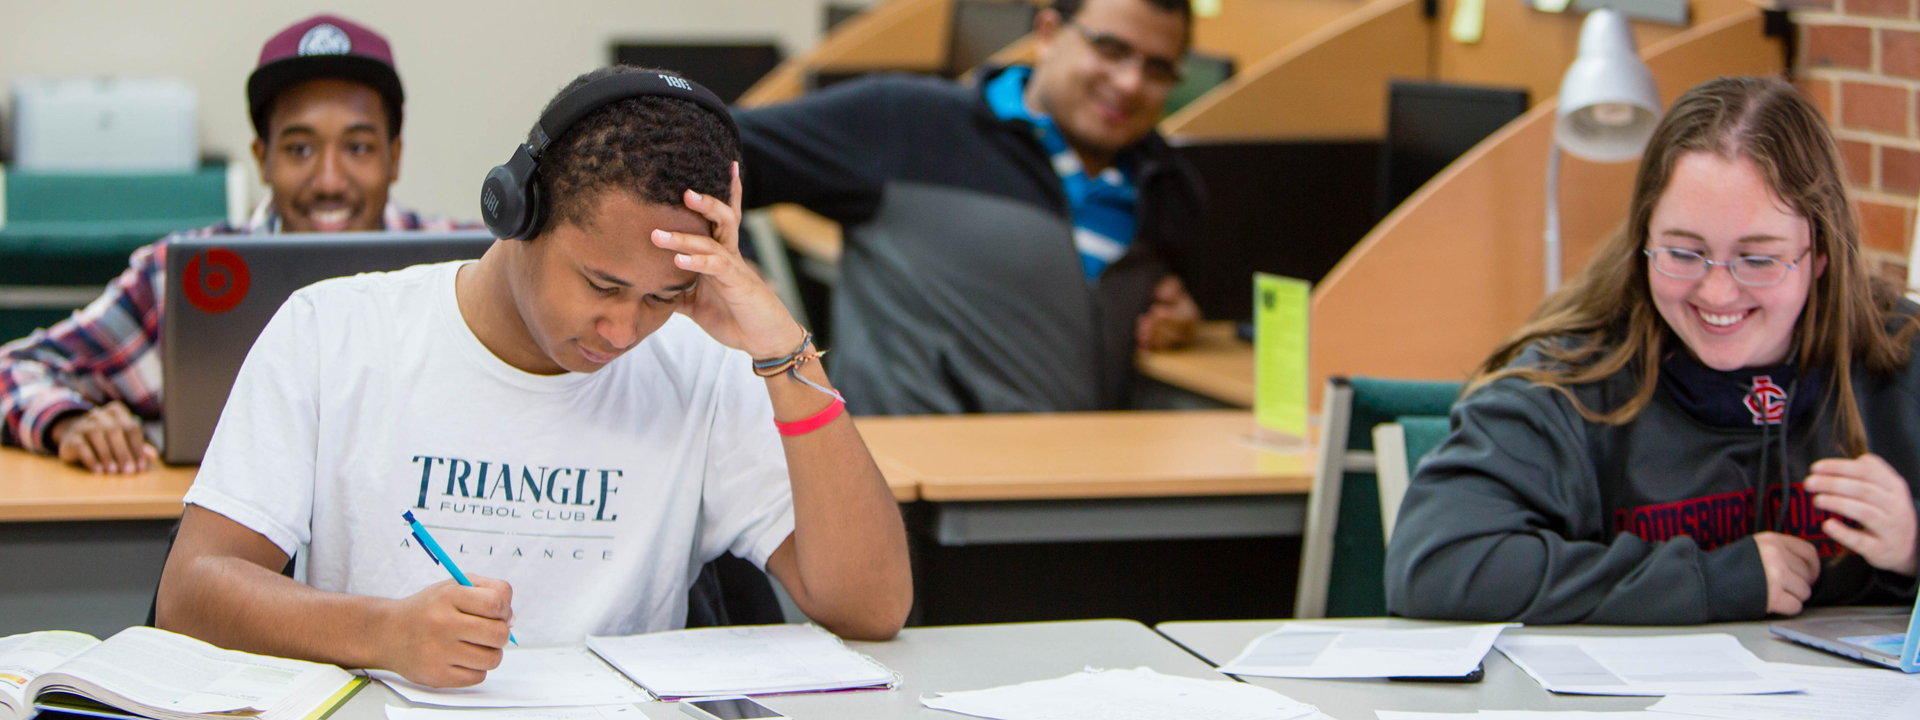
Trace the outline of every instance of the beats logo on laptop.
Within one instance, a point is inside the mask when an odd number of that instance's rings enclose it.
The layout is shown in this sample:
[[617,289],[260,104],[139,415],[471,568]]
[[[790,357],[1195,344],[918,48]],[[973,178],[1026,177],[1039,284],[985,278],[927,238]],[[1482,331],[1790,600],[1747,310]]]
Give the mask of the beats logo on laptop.
[[236,253],[226,248],[214,247],[189,259],[184,269],[182,293],[193,307],[210,314],[225,313],[235,308],[246,297],[250,282],[249,270],[244,260]]

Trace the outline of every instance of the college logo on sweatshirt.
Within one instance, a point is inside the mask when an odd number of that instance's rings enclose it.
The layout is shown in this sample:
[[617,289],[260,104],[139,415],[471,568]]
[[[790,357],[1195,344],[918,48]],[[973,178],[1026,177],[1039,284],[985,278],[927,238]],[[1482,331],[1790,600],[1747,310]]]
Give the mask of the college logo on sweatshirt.
[[[1663,542],[1683,535],[1692,537],[1698,546],[1709,551],[1750,535],[1754,489],[1614,511],[1618,532],[1632,534],[1652,542]],[[1823,558],[1839,554],[1844,548],[1827,536],[1820,525],[1833,514],[1814,507],[1811,495],[1798,483],[1787,490],[1783,516],[1780,492],[1771,492],[1765,503],[1763,524],[1772,528],[1777,518],[1781,521],[1777,531],[1805,539],[1814,544]]]
[[1785,415],[1787,395],[1783,389],[1773,382],[1770,376],[1753,376],[1753,386],[1744,399],[1745,406],[1752,415],[1754,425],[1772,425],[1781,423]]

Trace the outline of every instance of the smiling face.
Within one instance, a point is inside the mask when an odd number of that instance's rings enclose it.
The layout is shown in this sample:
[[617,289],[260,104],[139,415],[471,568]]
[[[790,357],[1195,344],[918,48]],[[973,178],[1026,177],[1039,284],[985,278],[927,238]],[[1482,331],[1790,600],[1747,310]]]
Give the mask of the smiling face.
[[654,229],[705,235],[711,232],[708,221],[688,209],[644,202],[627,192],[607,192],[599,199],[595,220],[587,224],[559,223],[530,242],[523,243],[507,275],[514,305],[532,340],[552,365],[525,369],[535,373],[594,372],[626,352],[663,325],[694,286],[697,274],[674,266],[673,252],[659,248],[649,238]]
[[[1186,20],[1177,12],[1161,9],[1144,0],[1088,0],[1069,24],[1062,24],[1057,13],[1045,11],[1036,29],[1039,45],[1028,92],[1029,102],[1054,119],[1062,134],[1077,151],[1105,158],[1142,139],[1160,118],[1172,83],[1147,76],[1142,59],[1170,62],[1177,68],[1185,50]],[[1117,62],[1103,55],[1087,35],[1121,40],[1137,54],[1133,59]]]
[[1806,255],[1781,283],[1765,287],[1750,287],[1734,280],[1726,267],[1712,265],[1701,279],[1685,280],[1666,276],[1649,265],[1648,273],[1653,302],[1666,323],[1702,363],[1719,371],[1784,363],[1792,346],[1794,329],[1814,281],[1824,270],[1826,258],[1808,252],[1812,242],[1809,222],[1782,202],[1771,189],[1758,167],[1748,158],[1726,159],[1711,153],[1695,152],[1681,156],[1649,220],[1648,249],[1677,248],[1692,251],[1718,262],[1745,256],[1771,256],[1789,264]]
[[388,118],[381,95],[370,86],[338,79],[316,79],[290,87],[277,95],[267,123],[269,138],[254,141],[253,150],[285,232],[373,231],[382,229],[389,187],[398,177],[400,140],[389,137]]

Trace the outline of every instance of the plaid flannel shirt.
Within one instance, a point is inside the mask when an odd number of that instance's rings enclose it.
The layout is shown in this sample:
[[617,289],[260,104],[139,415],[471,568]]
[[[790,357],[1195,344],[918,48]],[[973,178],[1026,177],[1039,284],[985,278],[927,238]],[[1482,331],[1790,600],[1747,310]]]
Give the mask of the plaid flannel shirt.
[[[156,420],[162,412],[162,379],[159,346],[162,323],[166,248],[174,239],[278,232],[281,219],[263,202],[246,225],[238,228],[225,221],[209,227],[178,232],[131,253],[128,269],[109,284],[101,296],[66,319],[0,347],[0,444],[17,445],[35,453],[52,454],[58,449],[49,445],[48,431],[60,418],[118,400],[143,419]],[[436,216],[423,216],[389,203],[382,218],[386,229],[442,232],[479,227]]]

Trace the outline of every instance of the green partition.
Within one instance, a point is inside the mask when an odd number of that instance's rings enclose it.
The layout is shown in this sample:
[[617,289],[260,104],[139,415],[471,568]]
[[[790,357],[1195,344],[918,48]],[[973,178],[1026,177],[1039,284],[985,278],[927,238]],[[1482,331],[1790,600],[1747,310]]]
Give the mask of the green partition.
[[174,231],[210,225],[228,217],[226,164],[209,164],[192,173],[129,175],[6,173],[3,222],[0,226],[0,285],[63,286],[104,284],[125,269],[129,252]]

